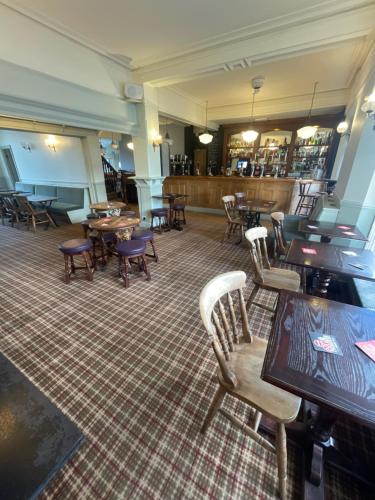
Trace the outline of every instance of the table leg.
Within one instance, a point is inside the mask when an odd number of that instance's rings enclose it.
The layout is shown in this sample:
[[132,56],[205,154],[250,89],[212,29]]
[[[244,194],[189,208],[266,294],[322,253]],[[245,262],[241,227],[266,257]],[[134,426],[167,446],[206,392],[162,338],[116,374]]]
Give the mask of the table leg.
[[320,242],[323,243],[330,243],[332,238],[331,237],[322,235],[320,239]]
[[258,228],[259,227],[261,226],[260,221],[260,213],[261,212],[257,211],[255,213],[255,224]]
[[253,227],[255,227],[256,223],[255,222],[254,213],[252,212],[247,212],[245,218],[246,216],[247,224],[247,229],[249,229]]
[[333,274],[327,271],[321,270],[317,270],[315,275],[317,280],[318,280],[318,284],[317,288],[313,294],[324,298],[328,297],[327,296],[328,288],[330,284]]
[[123,228],[119,229],[115,232],[117,239],[120,242],[126,240],[131,240],[131,235],[133,231],[133,227],[126,227],[128,228]]

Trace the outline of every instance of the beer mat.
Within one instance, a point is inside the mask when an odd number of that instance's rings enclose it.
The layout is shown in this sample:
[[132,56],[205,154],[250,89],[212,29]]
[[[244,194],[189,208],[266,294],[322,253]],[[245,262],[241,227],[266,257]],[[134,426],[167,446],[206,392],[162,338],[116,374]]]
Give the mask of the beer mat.
[[367,266],[363,264],[359,263],[350,263],[347,265],[349,265],[360,270],[364,270]]
[[315,255],[317,255],[317,251],[315,249],[311,248],[302,247],[301,249],[304,254]]
[[355,236],[355,233],[350,231],[344,231],[341,233],[349,236]]
[[347,230],[352,229],[348,226],[342,225],[337,226],[338,229],[342,229]]
[[358,254],[356,252],[352,251],[342,251],[342,253],[348,256],[358,256]]
[[325,353],[335,354],[343,356],[342,351],[337,342],[335,338],[329,335],[313,332],[308,332],[313,345],[313,347],[316,351],[327,352]]
[[306,226],[310,229],[318,229],[318,227],[313,225],[308,225]]
[[375,340],[370,340],[368,341],[360,341],[355,343],[355,345],[369,357],[370,357],[372,361],[375,361]]

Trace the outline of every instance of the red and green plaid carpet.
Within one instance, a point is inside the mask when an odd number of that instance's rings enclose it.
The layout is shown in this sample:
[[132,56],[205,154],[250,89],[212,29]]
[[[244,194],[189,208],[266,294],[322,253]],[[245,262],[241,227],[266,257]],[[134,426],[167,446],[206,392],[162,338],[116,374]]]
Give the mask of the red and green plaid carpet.
[[[103,272],[96,272],[93,283],[86,282],[84,275],[67,286],[62,282],[63,260],[57,248],[58,242],[82,234],[79,225],[62,227],[45,231],[40,227],[37,234],[0,225],[0,303],[1,321],[0,350],[28,376],[84,433],[86,442],[43,493],[44,498],[70,499],[75,498],[114,499],[119,498],[234,498],[268,499],[277,497],[277,470],[275,457],[236,429],[219,413],[204,438],[199,430],[215,390],[215,360],[199,317],[198,300],[200,291],[209,279],[222,272],[239,269],[249,272],[249,260],[246,247],[220,243],[224,228],[224,219],[216,216],[189,214],[185,230],[155,236],[161,263],[150,263],[152,282],[136,279],[126,291],[116,275],[117,268],[115,258]],[[354,455],[374,451],[374,436],[367,429],[345,423],[336,431],[342,446]],[[342,475],[327,469],[327,497],[348,499],[363,498],[365,494],[356,483]],[[288,490],[291,498],[301,498],[300,451],[290,446],[288,460]],[[249,315],[255,335],[268,336],[270,324],[268,314],[254,307]],[[224,404],[246,420],[249,415],[246,407],[227,398]],[[264,296],[265,300],[274,301],[274,296]]]

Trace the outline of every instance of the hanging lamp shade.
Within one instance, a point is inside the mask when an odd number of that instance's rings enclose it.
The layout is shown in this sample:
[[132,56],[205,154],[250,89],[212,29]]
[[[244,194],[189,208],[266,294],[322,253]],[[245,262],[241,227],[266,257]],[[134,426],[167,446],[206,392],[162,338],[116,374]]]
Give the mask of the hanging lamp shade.
[[201,143],[206,145],[212,142],[213,138],[213,135],[209,133],[207,125],[207,115],[208,105],[208,101],[206,101],[206,127],[203,133],[199,134],[199,140]]
[[127,148],[130,150],[134,150],[134,146],[133,142],[128,142],[127,144]]
[[[257,138],[259,134],[260,133],[255,130],[251,129],[245,131],[241,134],[244,141],[250,143],[254,142]],[[251,117],[250,121],[254,120],[253,119],[253,117],[255,98],[255,90],[254,88],[253,95],[252,106]]]
[[341,121],[337,126],[337,132],[341,134],[345,134],[347,131],[349,127],[349,125],[347,121]]
[[311,118],[311,114],[312,110],[318,82],[315,82],[312,97],[309,113],[306,121],[306,125],[303,127],[297,130],[297,136],[302,139],[308,139],[314,136],[317,130],[316,126],[309,125],[309,122]]

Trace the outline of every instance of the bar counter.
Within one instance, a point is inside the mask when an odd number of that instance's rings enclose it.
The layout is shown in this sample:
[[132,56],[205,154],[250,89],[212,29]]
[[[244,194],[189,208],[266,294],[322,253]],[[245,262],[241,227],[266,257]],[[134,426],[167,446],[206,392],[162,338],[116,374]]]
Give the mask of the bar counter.
[[264,177],[260,178],[252,177],[226,176],[170,176],[165,179],[164,184],[164,193],[173,192],[188,195],[189,197],[186,201],[187,206],[211,209],[223,209],[222,196],[229,195],[238,192],[245,192],[247,199],[263,199],[269,201],[276,201],[275,210],[281,211],[289,213],[291,209],[293,199],[298,189],[298,181],[291,178],[282,178]]

